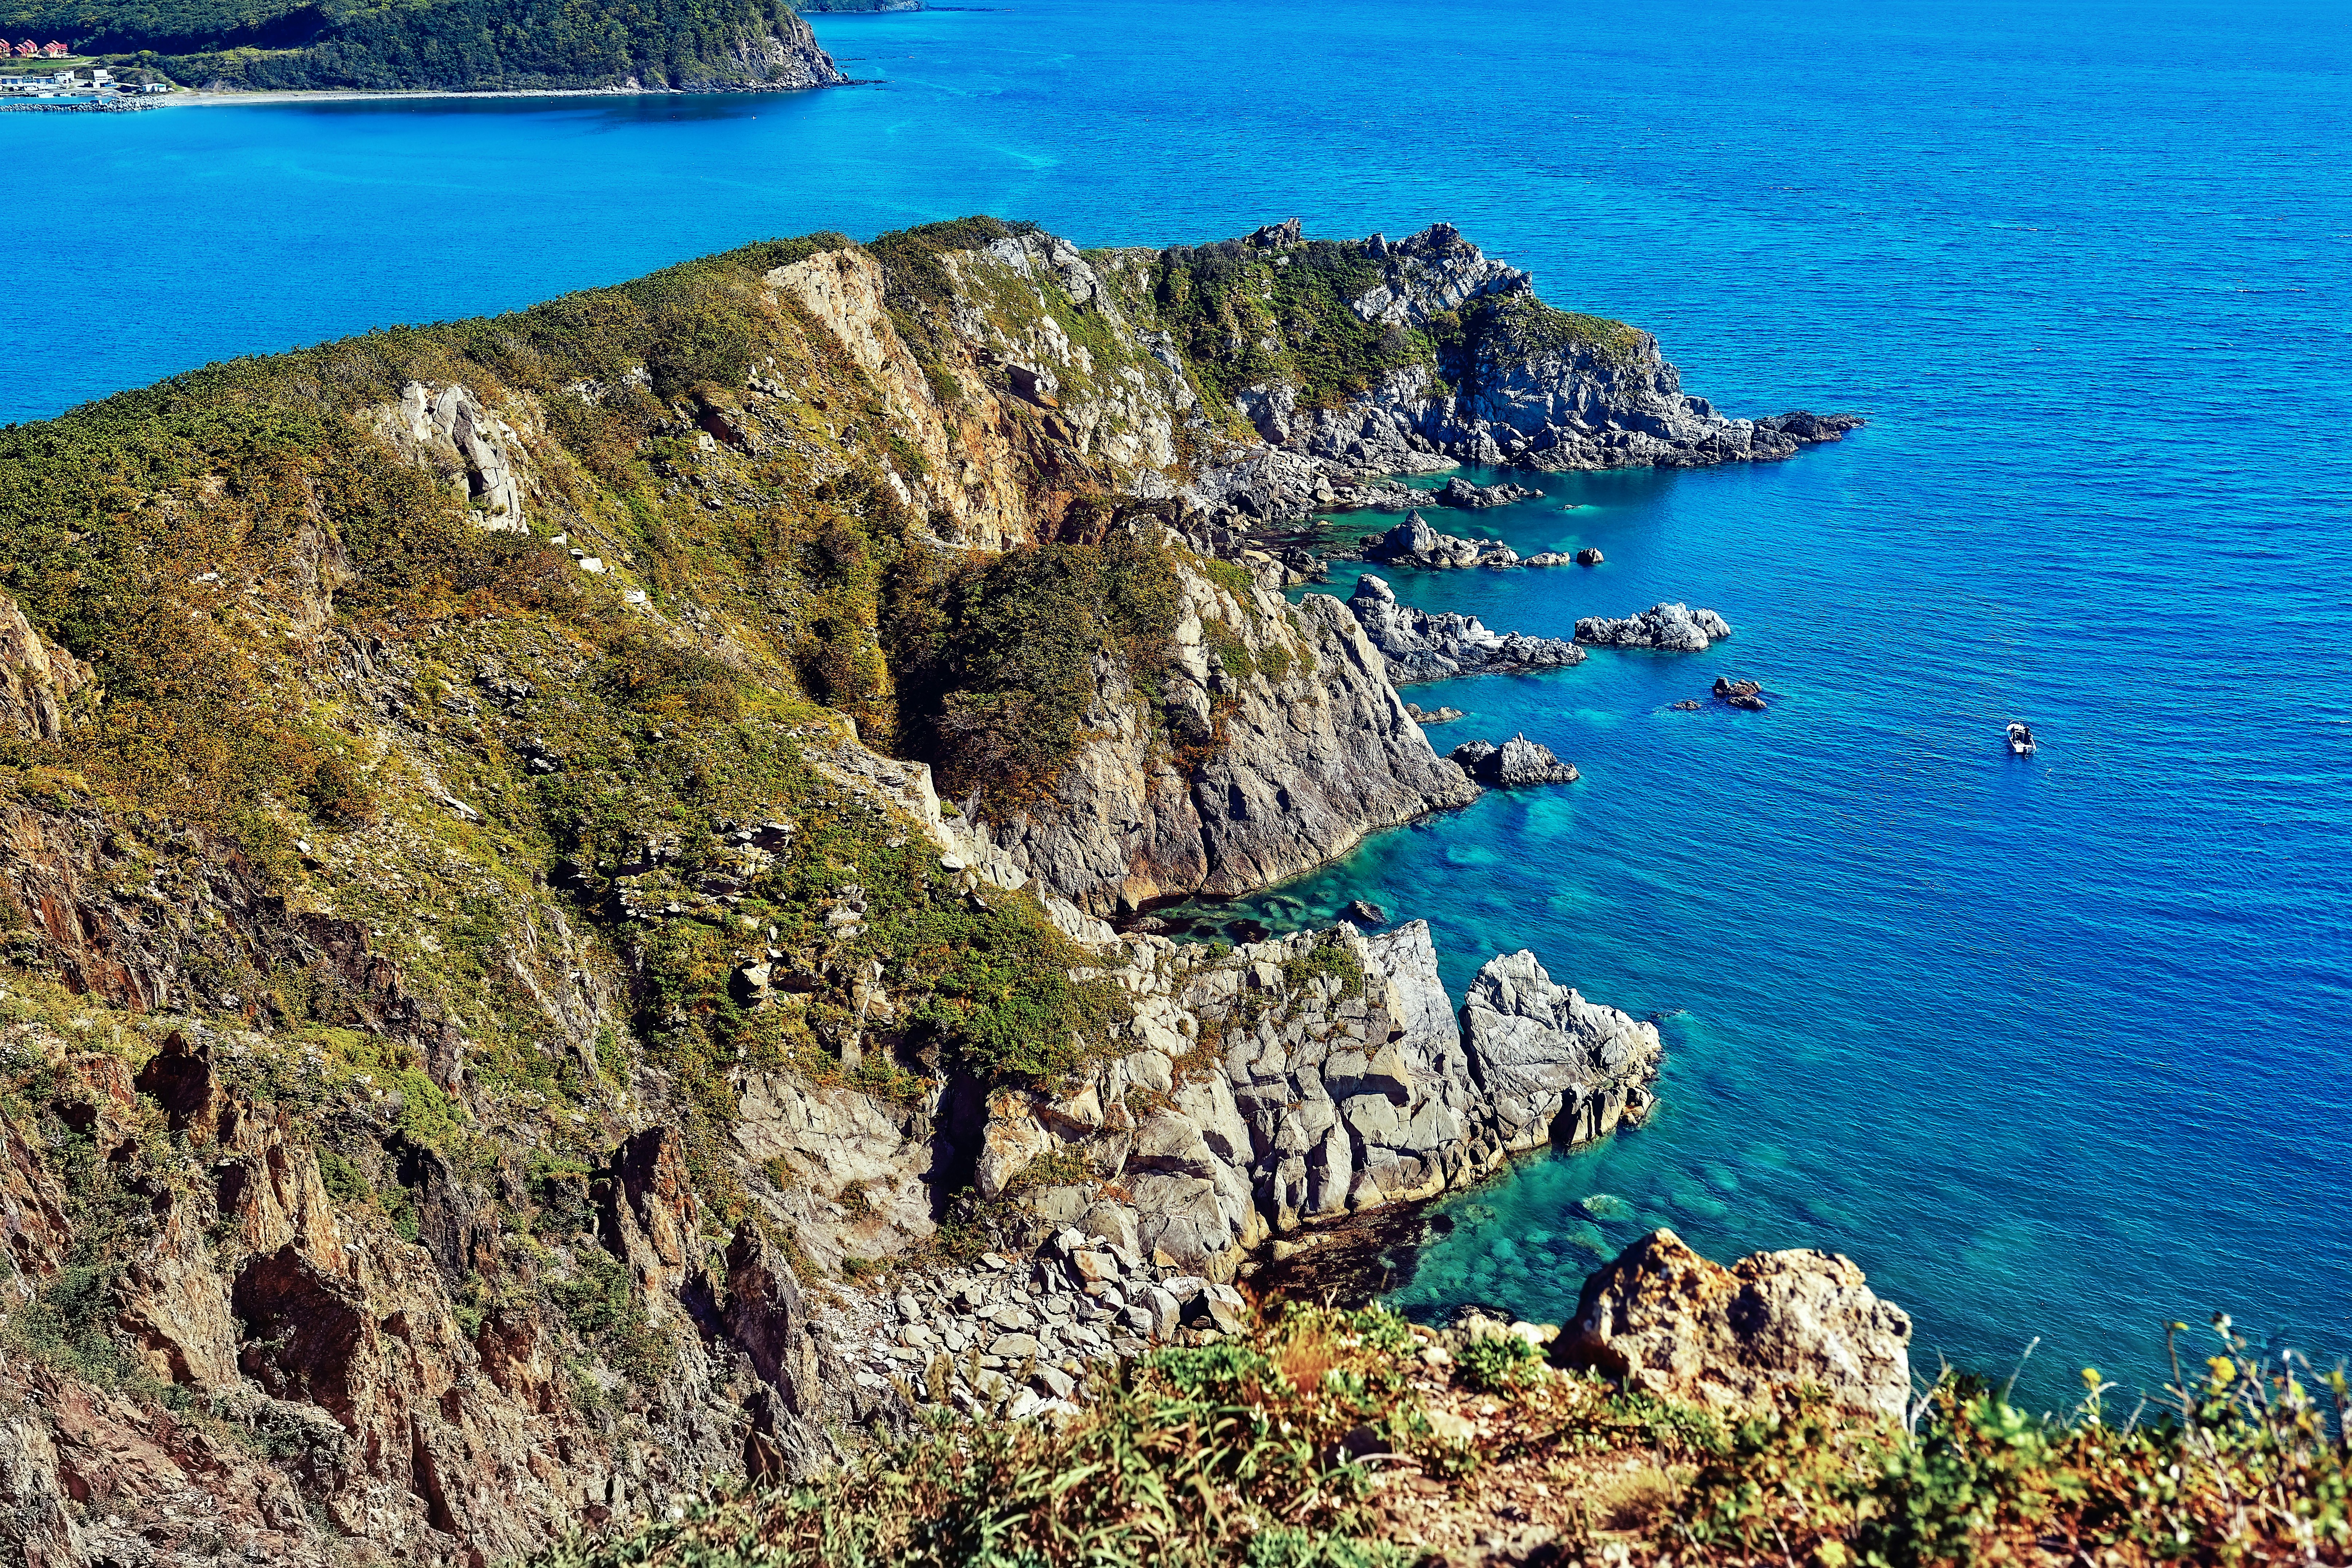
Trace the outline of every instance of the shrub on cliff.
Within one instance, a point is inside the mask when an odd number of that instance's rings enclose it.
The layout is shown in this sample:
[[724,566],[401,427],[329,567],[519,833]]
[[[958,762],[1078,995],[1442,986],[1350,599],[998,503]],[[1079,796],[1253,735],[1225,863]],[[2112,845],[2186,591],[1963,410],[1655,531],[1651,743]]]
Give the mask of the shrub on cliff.
[[898,678],[901,739],[917,753],[932,759],[950,795],[978,791],[990,809],[1000,812],[1049,794],[1083,742],[1098,658],[1115,662],[1139,689],[1152,690],[1167,659],[1182,606],[1176,563],[1167,548],[1118,531],[1097,545],[1051,544],[959,564],[936,556],[909,556],[886,602],[885,635]]
[[2219,1318],[2220,1347],[2197,1377],[2179,1375],[2156,1402],[2126,1413],[2105,1408],[2113,1391],[2087,1369],[2088,1399],[2071,1423],[2038,1417],[2009,1403],[2005,1390],[1948,1374],[1916,1404],[1912,1432],[1860,1425],[1809,1401],[1741,1423],[1726,1451],[1699,1468],[1685,1494],[1671,1532],[1711,1560],[1774,1552],[1826,1564],[1902,1565],[2043,1560],[2076,1562],[2340,1563],[2352,1559],[2352,1448],[2347,1443],[2345,1372],[2316,1378],[2294,1358],[2255,1353]]
[[1255,382],[1287,380],[1297,385],[1302,404],[1334,407],[1370,389],[1390,372],[1413,364],[1434,366],[1437,353],[1424,333],[1366,321],[1352,310],[1350,301],[1383,285],[1383,269],[1358,243],[1313,240],[1286,249],[1286,266],[1276,267],[1273,256],[1238,240],[1163,251],[1154,268],[1152,301],[1162,324],[1174,334],[1205,389],[1223,400]]

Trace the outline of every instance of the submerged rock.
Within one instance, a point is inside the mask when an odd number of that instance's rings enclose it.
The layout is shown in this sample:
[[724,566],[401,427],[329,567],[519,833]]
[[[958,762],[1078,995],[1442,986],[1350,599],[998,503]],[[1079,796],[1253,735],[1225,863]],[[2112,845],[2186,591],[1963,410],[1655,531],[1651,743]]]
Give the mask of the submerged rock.
[[1475,618],[1451,612],[1433,615],[1399,604],[1390,584],[1377,575],[1361,576],[1347,605],[1370,644],[1382,655],[1391,679],[1399,685],[1482,674],[1516,673],[1575,666],[1587,657],[1582,649],[1562,639],[1490,631]]
[[1464,710],[1449,706],[1442,706],[1433,710],[1424,710],[1416,704],[1406,702],[1406,713],[1418,723],[1424,725],[1446,723],[1457,721],[1465,716]]
[[1507,788],[1574,782],[1580,777],[1574,765],[1563,763],[1546,746],[1528,741],[1520,733],[1498,747],[1482,741],[1467,742],[1450,753],[1451,760],[1479,782]]
[[1377,928],[1388,924],[1387,915],[1381,907],[1368,900],[1359,899],[1349,902],[1342,911],[1343,917],[1351,922],[1368,929]]
[[1591,646],[1696,652],[1706,651],[1713,642],[1731,637],[1731,627],[1717,613],[1707,609],[1694,610],[1683,603],[1662,603],[1622,618],[1584,617],[1576,622],[1575,641]]
[[1766,705],[1758,681],[1745,679],[1735,680],[1718,675],[1713,685],[1712,694],[1716,699],[1734,708],[1756,711],[1765,710]]
[[1696,1254],[1668,1229],[1639,1240],[1586,1282],[1574,1321],[1560,1338],[1559,1355],[1570,1363],[1594,1367],[1653,1395],[1730,1406],[1769,1403],[1801,1386],[1817,1388],[1842,1405],[1900,1420],[1911,1394],[1908,1344],[1913,1328],[1906,1312],[1870,1291],[1862,1270],[1845,1257],[1807,1249],[1753,1254],[1727,1268]]

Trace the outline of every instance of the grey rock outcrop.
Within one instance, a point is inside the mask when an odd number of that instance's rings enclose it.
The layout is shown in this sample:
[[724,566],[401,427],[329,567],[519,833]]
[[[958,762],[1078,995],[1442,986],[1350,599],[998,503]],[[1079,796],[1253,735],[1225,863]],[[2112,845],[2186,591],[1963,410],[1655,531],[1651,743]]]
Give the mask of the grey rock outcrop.
[[[1001,1190],[1049,1152],[1079,1160],[1092,1178],[1082,1184],[1043,1188],[1025,1195],[1041,1226],[1129,1231],[1142,1257],[1214,1279],[1230,1279],[1244,1252],[1275,1234],[1359,1209],[1431,1195],[1490,1171],[1503,1152],[1440,979],[1426,922],[1415,921],[1369,938],[1348,927],[1243,946],[1225,958],[1156,938],[1130,938],[1120,979],[1136,999],[1135,1051],[1091,1068],[1080,1088],[1055,1100],[1040,1094],[1002,1096],[991,1106],[981,1184]],[[1114,1113],[1139,1089],[1157,1109]],[[1129,1196],[1107,1205],[1097,1195],[1104,1182],[1118,1181]]]
[[1731,637],[1731,626],[1716,612],[1705,608],[1695,610],[1679,602],[1664,603],[1622,618],[1582,617],[1576,622],[1575,639],[1577,643],[1598,647],[1695,652],[1705,651],[1715,642]]
[[1573,1144],[1602,1137],[1625,1122],[1640,1123],[1654,1101],[1650,1088],[1663,1054],[1657,1027],[1613,1008],[1587,1001],[1571,988],[1556,985],[1532,952],[1524,950],[1490,960],[1474,979],[1461,1015],[1469,1058],[1507,1149],[1533,1148],[1549,1141]]
[[1863,1271],[1845,1257],[1807,1249],[1753,1254],[1727,1268],[1695,1253],[1671,1231],[1661,1229],[1637,1242],[1585,1283],[1575,1319],[1557,1342],[1561,1359],[1599,1369],[1652,1394],[1734,1407],[1769,1403],[1801,1386],[1818,1389],[1841,1404],[1899,1421],[1912,1393],[1908,1352],[1912,1325],[1905,1311],[1869,1290]]
[[1093,1065],[1057,1093],[1002,1093],[991,1102],[979,1178],[984,1194],[1012,1191],[1041,1160],[1084,1170],[1084,1181],[1034,1188],[1021,1195],[1040,1237],[1069,1226],[1165,1268],[1228,1280],[1247,1249],[1299,1226],[1465,1184],[1490,1173],[1508,1151],[1600,1136],[1646,1113],[1659,1051],[1656,1029],[1551,984],[1529,953],[1493,960],[1457,1019],[1442,985],[1426,922],[1417,921],[1370,937],[1349,925],[1242,946],[1227,955],[1136,935],[1104,958],[1136,1004],[1133,1051]]
[[1442,533],[1433,528],[1417,510],[1364,551],[1365,558],[1380,563],[1437,569],[1480,567],[1508,568],[1521,564],[1520,557],[1508,546],[1498,540],[1473,540]]
[[1436,313],[1453,310],[1488,295],[1517,293],[1532,286],[1531,277],[1507,263],[1486,257],[1450,224],[1439,223],[1393,243],[1376,234],[1361,244],[1365,256],[1381,264],[1386,274],[1383,284],[1350,302],[1353,311],[1370,324],[1422,327]]
[[1587,547],[1575,552],[1574,559],[1576,564],[1588,567],[1599,566],[1604,563],[1603,552],[1596,547]]
[[1539,498],[1542,492],[1538,489],[1507,482],[1481,487],[1457,475],[1436,491],[1432,498],[1438,505],[1457,509],[1475,510],[1492,508]]
[[1389,679],[1399,685],[1484,674],[1517,673],[1563,668],[1582,662],[1587,655],[1574,644],[1566,640],[1490,631],[1475,618],[1451,612],[1433,615],[1398,603],[1391,586],[1377,575],[1360,576],[1348,602],[1349,611],[1384,661]]
[[1479,740],[1466,742],[1450,753],[1450,759],[1479,783],[1507,788],[1576,782],[1579,776],[1574,765],[1561,762],[1550,750],[1518,734],[1498,746]]
[[485,406],[470,388],[457,383],[438,387],[412,380],[404,385],[399,402],[365,410],[361,416],[405,457],[447,476],[477,527],[527,534],[520,457],[524,439],[503,413]]

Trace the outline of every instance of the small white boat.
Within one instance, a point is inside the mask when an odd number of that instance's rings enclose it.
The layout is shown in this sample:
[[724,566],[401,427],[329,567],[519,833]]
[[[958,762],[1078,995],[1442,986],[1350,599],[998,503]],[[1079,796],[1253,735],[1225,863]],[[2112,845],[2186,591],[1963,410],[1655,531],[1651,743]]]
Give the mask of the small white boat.
[[2021,721],[2011,721],[2007,727],[2006,736],[2009,748],[2013,754],[2022,755],[2032,754],[2036,750],[2037,742],[2029,726]]

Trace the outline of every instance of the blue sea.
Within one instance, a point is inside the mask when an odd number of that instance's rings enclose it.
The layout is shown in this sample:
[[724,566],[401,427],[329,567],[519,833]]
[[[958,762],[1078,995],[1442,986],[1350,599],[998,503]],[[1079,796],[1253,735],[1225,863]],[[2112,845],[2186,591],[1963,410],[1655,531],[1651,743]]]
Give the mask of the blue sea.
[[[0,115],[0,160],[20,182],[0,247],[20,331],[0,361],[0,418],[27,419],[210,359],[519,305],[761,237],[833,227],[856,235],[979,210],[1036,220],[1087,245],[1201,241],[1297,214],[1321,235],[1401,234],[1442,217],[1536,275],[1549,300],[1654,330],[1693,388],[1735,412],[1859,409],[1867,430],[1776,467],[1546,479],[1543,499],[1477,519],[1519,548],[1600,546],[1599,570],[1391,575],[1402,597],[1535,633],[1675,598],[1720,610],[1737,635],[1701,657],[1601,653],[1570,671],[1416,690],[1470,711],[1440,740],[1527,732],[1579,763],[1584,779],[1403,828],[1253,908],[1292,925],[1360,895],[1432,923],[1454,988],[1489,954],[1525,946],[1586,994],[1660,1019],[1671,1054],[1652,1124],[1593,1151],[1540,1158],[1461,1198],[1400,1300],[1423,1313],[1467,1301],[1557,1318],[1601,1255],[1658,1223],[1715,1256],[1801,1245],[1846,1251],[1916,1318],[1920,1355],[2004,1376],[2038,1338],[2020,1386],[2055,1406],[2084,1364],[2152,1383],[2165,1320],[2227,1310],[2259,1337],[2326,1356],[2352,1351],[2352,33],[2322,4],[2027,3],[1576,6],[1464,0],[1023,0],[1008,8],[818,19],[819,37],[871,86],[789,97],[178,107],[124,116]],[[1763,682],[1768,712],[1674,711],[1721,672]],[[2018,716],[2044,739],[2031,760],[2000,744]]]

